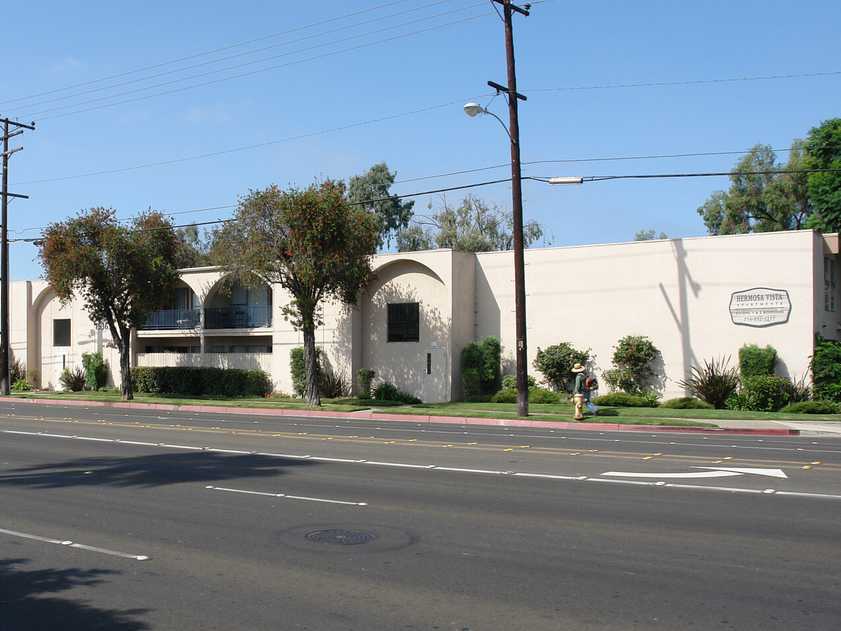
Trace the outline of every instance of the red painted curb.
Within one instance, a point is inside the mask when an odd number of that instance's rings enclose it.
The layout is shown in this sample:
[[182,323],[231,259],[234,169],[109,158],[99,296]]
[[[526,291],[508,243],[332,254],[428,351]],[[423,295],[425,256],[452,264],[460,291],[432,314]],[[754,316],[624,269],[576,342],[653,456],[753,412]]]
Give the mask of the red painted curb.
[[701,433],[726,435],[799,436],[800,430],[795,429],[733,428],[714,428],[671,426],[637,425],[610,423],[598,423],[543,421],[520,419],[502,419],[449,416],[442,416],[365,412],[347,412],[274,408],[248,408],[205,405],[178,405],[168,404],[89,401],[74,399],[63,400],[47,399],[33,399],[14,397],[0,397],[0,400],[46,405],[132,409],[259,416],[304,417],[332,419],[413,422],[429,424],[474,425],[480,426],[537,428],[588,431],[612,431],[690,433]]

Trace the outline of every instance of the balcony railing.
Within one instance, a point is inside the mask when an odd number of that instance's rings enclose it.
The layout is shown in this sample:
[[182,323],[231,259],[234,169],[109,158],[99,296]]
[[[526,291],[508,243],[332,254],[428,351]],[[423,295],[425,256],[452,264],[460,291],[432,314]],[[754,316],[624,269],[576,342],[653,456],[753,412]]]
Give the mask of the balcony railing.
[[201,318],[201,313],[200,309],[173,309],[171,310],[160,310],[152,313],[147,320],[146,324],[141,328],[145,330],[184,329],[193,329],[199,326]]
[[271,327],[271,306],[241,305],[239,306],[213,307],[205,309],[205,329],[229,329]]

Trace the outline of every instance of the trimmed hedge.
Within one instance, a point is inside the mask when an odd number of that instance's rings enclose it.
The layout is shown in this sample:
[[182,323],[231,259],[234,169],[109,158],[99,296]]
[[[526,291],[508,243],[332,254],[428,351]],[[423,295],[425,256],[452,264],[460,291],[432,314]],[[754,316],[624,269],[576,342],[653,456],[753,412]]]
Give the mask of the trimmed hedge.
[[655,394],[638,395],[634,395],[621,392],[614,392],[597,397],[593,399],[593,403],[599,406],[630,407],[649,407],[653,408],[659,405]]
[[272,390],[272,384],[268,375],[263,370],[181,367],[136,367],[131,371],[135,389],[140,392],[159,394],[174,394],[200,396],[205,395],[235,397],[258,396],[268,396]]
[[817,334],[815,342],[815,347],[810,366],[813,377],[815,399],[841,401],[841,342],[825,339]]
[[769,346],[762,348],[756,345],[746,345],[739,349],[739,361],[740,375],[743,380],[748,379],[752,377],[773,375],[777,357],[777,352],[773,347]]
[[714,406],[700,399],[693,397],[683,397],[666,400],[659,407],[671,409],[714,409]]
[[815,400],[811,401],[803,401],[789,404],[780,410],[781,412],[790,413],[819,414],[837,414],[841,413],[841,405],[833,401],[823,400]]

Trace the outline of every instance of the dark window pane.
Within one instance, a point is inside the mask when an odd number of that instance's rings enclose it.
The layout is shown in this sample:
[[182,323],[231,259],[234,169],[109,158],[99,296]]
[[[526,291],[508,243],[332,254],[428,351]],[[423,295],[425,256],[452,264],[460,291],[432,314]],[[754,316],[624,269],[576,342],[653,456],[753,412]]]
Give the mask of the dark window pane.
[[388,342],[419,342],[419,303],[398,303],[396,304],[388,304],[387,338]]
[[53,347],[66,347],[70,346],[71,334],[71,319],[56,319],[53,321],[54,325],[54,336]]

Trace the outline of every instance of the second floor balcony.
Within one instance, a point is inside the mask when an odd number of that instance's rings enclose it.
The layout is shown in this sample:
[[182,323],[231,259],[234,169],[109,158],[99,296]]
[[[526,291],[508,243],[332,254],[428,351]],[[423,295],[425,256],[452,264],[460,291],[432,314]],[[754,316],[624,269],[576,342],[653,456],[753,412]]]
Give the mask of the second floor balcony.
[[271,327],[271,307],[267,305],[231,305],[219,307],[205,307],[205,329],[237,329]]
[[201,318],[201,309],[167,309],[153,312],[148,318],[146,324],[141,328],[144,330],[178,330],[195,329],[200,326]]

